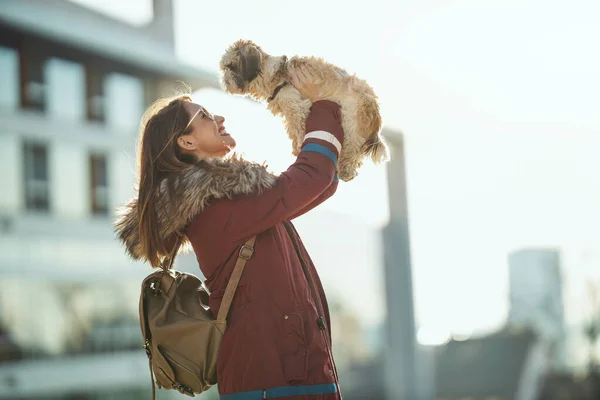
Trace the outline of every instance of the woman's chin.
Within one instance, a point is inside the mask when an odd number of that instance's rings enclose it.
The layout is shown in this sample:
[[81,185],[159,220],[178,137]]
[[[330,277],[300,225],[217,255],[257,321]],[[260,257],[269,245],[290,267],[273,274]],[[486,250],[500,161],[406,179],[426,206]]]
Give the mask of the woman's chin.
[[224,141],[225,146],[229,149],[231,150],[235,148],[236,146],[236,142],[234,138],[230,136]]
[[232,153],[234,150],[236,146],[236,144],[234,140],[233,143],[225,143],[225,148],[221,156],[222,157],[224,157]]

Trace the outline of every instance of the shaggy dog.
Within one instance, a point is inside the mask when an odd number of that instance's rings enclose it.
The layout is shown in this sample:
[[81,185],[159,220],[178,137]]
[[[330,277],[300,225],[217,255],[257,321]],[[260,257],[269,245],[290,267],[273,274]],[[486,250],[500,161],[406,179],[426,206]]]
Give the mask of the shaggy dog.
[[351,181],[357,174],[365,157],[369,157],[376,163],[389,160],[389,149],[380,135],[382,124],[377,98],[371,87],[364,81],[336,66],[316,57],[294,57],[288,60],[286,56],[272,56],[263,51],[259,46],[248,40],[238,40],[227,49],[220,62],[223,86],[229,93],[248,95],[257,100],[266,100],[270,111],[277,116],[283,116],[286,131],[292,140],[292,154],[297,156],[301,148],[305,133],[305,122],[310,110],[311,102],[303,97],[289,82],[288,67],[296,68],[302,64],[310,64],[318,81],[313,83],[318,85],[323,98],[338,103],[341,107],[341,119],[345,134],[344,143],[338,162],[338,177],[344,181]]

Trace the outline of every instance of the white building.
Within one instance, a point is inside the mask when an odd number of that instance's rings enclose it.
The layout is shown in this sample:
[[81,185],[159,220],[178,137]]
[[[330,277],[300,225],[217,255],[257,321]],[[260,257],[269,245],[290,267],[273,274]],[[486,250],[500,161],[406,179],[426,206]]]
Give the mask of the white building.
[[552,367],[563,370],[567,365],[567,334],[565,324],[563,297],[563,283],[561,269],[560,253],[553,249],[535,249],[524,249],[511,253],[509,257],[510,309],[507,323],[510,325],[530,327],[552,346]]
[[[113,207],[128,200],[132,193],[134,174],[132,170],[138,121],[146,105],[155,98],[172,94],[182,80],[193,88],[218,87],[216,76],[182,64],[174,57],[172,0],[153,0],[157,18],[147,26],[137,28],[112,19],[65,0],[3,0],[0,11],[0,222],[0,399],[146,399],[151,389],[146,356],[141,349],[137,304],[141,279],[150,271],[131,265],[112,230]],[[163,398],[173,393],[160,393]]]

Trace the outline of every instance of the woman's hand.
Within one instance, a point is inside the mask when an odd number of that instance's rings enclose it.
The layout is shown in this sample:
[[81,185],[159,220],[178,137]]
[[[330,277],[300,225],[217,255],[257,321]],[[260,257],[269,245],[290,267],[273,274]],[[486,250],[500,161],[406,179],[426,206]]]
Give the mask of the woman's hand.
[[318,81],[311,66],[303,64],[295,68],[288,67],[288,72],[291,79],[291,83],[300,93],[304,97],[314,102],[322,100],[319,88],[320,87],[314,83]]

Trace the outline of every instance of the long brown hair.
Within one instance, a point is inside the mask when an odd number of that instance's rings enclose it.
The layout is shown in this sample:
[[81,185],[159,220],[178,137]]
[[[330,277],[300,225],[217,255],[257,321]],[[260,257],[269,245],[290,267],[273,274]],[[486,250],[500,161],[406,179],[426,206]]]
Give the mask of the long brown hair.
[[154,102],[147,110],[142,118],[140,129],[140,141],[138,149],[138,212],[140,245],[141,255],[155,268],[160,266],[164,258],[171,253],[177,241],[177,237],[162,238],[160,234],[160,229],[157,219],[157,196],[161,182],[170,174],[180,172],[196,162],[195,157],[183,154],[180,150],[176,139],[183,134],[191,117],[183,105],[187,102],[191,102],[191,98],[187,94],[174,97],[161,99]]

